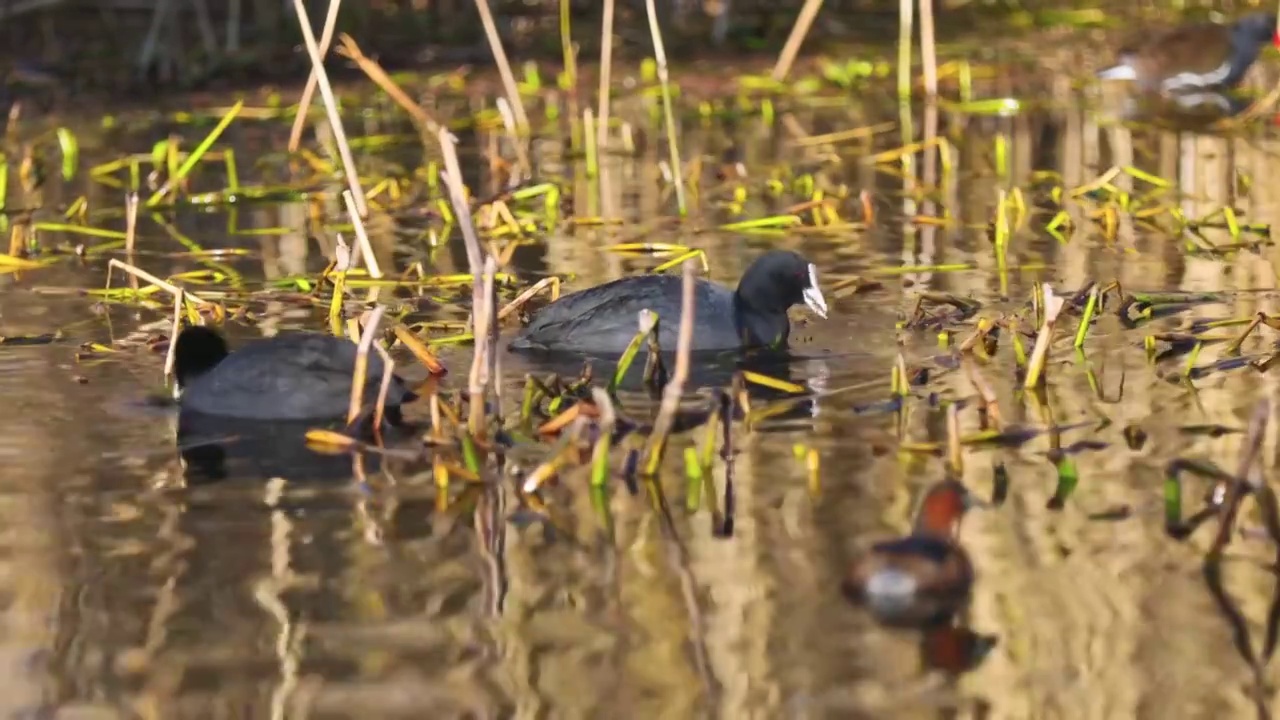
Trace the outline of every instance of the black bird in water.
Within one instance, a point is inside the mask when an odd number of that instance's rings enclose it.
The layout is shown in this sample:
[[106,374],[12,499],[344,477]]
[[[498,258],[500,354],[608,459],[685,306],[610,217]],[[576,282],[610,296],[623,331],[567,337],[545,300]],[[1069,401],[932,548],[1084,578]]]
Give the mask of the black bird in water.
[[[271,421],[302,420],[328,420],[345,418],[349,405],[358,346],[344,338],[307,332],[285,332],[273,337],[254,340],[232,353],[223,337],[210,327],[194,326],[184,329],[176,339],[174,371],[180,392],[179,401],[182,412],[221,417]],[[385,365],[376,352],[369,352],[362,404],[367,410],[377,402]],[[398,376],[392,376],[385,404],[386,416],[394,425],[401,422],[399,407],[417,398]]]
[[[659,315],[659,343],[664,351],[675,351],[681,318],[682,279],[675,275],[651,274],[627,277],[570,294],[540,309],[509,344],[510,350],[534,350],[591,354],[621,354],[638,332],[638,313],[645,308]],[[776,250],[761,255],[745,272],[735,290],[701,279],[696,281],[693,351],[723,351],[762,347],[783,348],[787,343],[790,327],[787,312],[790,307],[803,304],[824,319],[828,308],[819,286],[816,267],[796,252]]]

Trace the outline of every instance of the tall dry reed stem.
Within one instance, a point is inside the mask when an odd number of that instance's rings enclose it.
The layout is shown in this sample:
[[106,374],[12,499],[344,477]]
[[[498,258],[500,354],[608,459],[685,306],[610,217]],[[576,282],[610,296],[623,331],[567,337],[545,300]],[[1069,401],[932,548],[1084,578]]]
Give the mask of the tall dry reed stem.
[[375,255],[363,221],[358,212],[353,195],[349,189],[344,191],[342,195],[346,209],[352,221],[357,240],[355,247],[351,252],[350,265],[355,266],[363,259],[371,277],[380,279],[383,275]]
[[455,217],[461,229],[467,253],[469,269],[473,277],[473,310],[472,327],[475,325],[474,308],[478,308],[481,303],[479,278],[484,264],[484,257],[472,219],[470,206],[467,200],[456,149],[456,139],[445,127],[437,133],[445,166],[444,181],[448,190]]
[[[298,104],[298,108],[289,138],[288,149],[290,153],[296,152],[300,146],[302,134],[318,81],[318,76],[314,69],[310,73]],[[330,0],[324,26],[319,44],[319,51],[321,56],[326,55],[332,42],[338,14],[342,0]]]
[[468,427],[472,437],[482,437],[485,431],[486,421],[485,403],[487,387],[492,378],[491,354],[495,348],[491,347],[491,330],[497,325],[493,300],[494,277],[496,273],[496,262],[492,254],[485,257],[483,276],[475,281],[481,302],[473,307],[473,318],[474,354],[469,379],[469,404]]
[[608,138],[608,127],[610,116],[611,71],[615,0],[604,0],[603,21],[601,32],[600,76],[599,78],[596,145],[598,154],[605,152]]
[[921,47],[923,70],[923,82],[926,95],[930,100],[937,97],[937,59],[935,29],[933,10],[933,0],[920,0],[920,19]]
[[342,162],[347,181],[357,208],[359,217],[367,217],[368,210],[365,194],[360,184],[355,165],[337,107],[337,103],[330,83],[323,65],[323,61],[313,33],[303,0],[294,0],[295,9],[298,15],[301,30],[317,80]]
[[518,131],[522,133],[528,133],[530,125],[518,89],[513,70],[504,49],[491,12],[487,0],[475,0],[476,6],[481,16],[481,20],[504,86],[505,93],[512,108]]
[[647,474],[655,474],[664,447],[674,421],[689,373],[691,360],[693,329],[695,318],[695,281],[696,259],[690,258],[682,263],[682,291],[681,314],[677,343],[675,366],[672,376],[664,389],[658,415],[655,420],[653,430],[646,443]]
[[1057,318],[1065,304],[1065,299],[1056,296],[1048,284],[1043,286],[1043,305],[1044,318],[1042,326],[1039,330],[1033,350],[1028,362],[1026,376],[1024,382],[1024,388],[1030,390],[1035,388],[1042,379]]
[[670,89],[668,65],[663,41],[658,21],[655,0],[646,0],[646,8],[654,50],[658,79],[661,87],[665,122],[670,156],[671,169],[675,186],[678,208],[682,218],[687,213],[683,180],[683,169],[680,159],[676,136],[677,132]]
[[360,337],[353,373],[352,385],[350,394],[347,424],[353,422],[359,414],[362,404],[367,377],[368,355],[385,309],[384,305],[377,305],[369,315]]
[[772,74],[772,79],[778,82],[785,80],[793,65],[802,44],[823,4],[823,0],[806,0],[774,67]]

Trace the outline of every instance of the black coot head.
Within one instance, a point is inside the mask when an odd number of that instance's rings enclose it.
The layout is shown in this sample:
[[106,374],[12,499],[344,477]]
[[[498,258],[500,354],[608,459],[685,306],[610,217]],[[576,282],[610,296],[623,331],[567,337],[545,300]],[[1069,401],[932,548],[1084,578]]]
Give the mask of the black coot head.
[[762,255],[745,271],[736,290],[740,300],[753,309],[767,313],[785,313],[790,306],[802,304],[823,318],[827,318],[827,307],[819,286],[815,266],[796,252],[782,250],[773,250]]
[[177,337],[174,361],[174,372],[179,388],[212,369],[229,354],[227,343],[219,333],[211,328],[203,326],[190,326],[181,331]]
[[1235,25],[1235,35],[1259,45],[1263,45],[1273,42],[1276,37],[1276,25],[1277,19],[1275,13],[1260,12],[1250,14],[1239,19]]

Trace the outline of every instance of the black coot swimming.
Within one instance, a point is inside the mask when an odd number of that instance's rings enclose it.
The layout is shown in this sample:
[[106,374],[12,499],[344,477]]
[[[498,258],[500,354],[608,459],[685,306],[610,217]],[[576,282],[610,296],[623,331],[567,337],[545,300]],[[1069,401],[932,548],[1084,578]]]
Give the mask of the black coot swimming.
[[[253,340],[232,354],[221,334],[208,327],[191,326],[179,333],[175,350],[175,375],[181,392],[179,400],[182,411],[212,416],[272,421],[301,420],[327,420],[345,418],[348,410],[357,345],[342,337],[302,332],[285,332],[273,337]],[[381,357],[374,351],[369,352],[363,403],[368,409],[377,401],[384,368]],[[386,417],[394,424],[400,423],[399,406],[416,398],[394,374],[386,400]]]
[[[568,295],[540,309],[509,344],[511,350],[533,350],[604,354],[622,353],[638,331],[638,312],[645,308],[659,314],[659,343],[664,351],[675,351],[681,314],[681,278],[676,275],[651,274],[627,277]],[[825,319],[828,309],[819,287],[815,266],[795,252],[776,250],[763,254],[746,270],[735,290],[700,279],[696,281],[693,351],[715,351],[786,346],[790,327],[786,312],[792,306],[802,304]]]

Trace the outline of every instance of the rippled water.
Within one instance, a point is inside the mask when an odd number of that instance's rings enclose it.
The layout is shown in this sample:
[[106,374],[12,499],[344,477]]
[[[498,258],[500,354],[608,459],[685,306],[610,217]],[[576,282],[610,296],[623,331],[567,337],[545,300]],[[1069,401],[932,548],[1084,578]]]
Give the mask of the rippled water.
[[[978,495],[992,496],[994,462],[1004,460],[1011,482],[1006,503],[968,516],[961,535],[980,576],[963,625],[928,633],[883,629],[839,595],[838,582],[857,549],[903,530],[916,493],[943,473],[936,460],[897,454],[896,417],[864,409],[884,397],[899,341],[895,326],[925,290],[973,296],[996,310],[1014,310],[1039,279],[1065,290],[1118,279],[1128,290],[1275,291],[1276,250],[1190,255],[1170,236],[1123,226],[1118,244],[1104,244],[1089,226],[1060,242],[1024,229],[1012,245],[1018,264],[1045,268],[1013,271],[1002,290],[985,230],[1001,182],[990,172],[996,133],[1011,138],[1011,186],[1026,186],[1032,170],[1055,169],[1074,187],[1119,161],[1180,181],[1189,218],[1233,204],[1255,223],[1280,220],[1273,174],[1276,135],[1233,140],[1168,132],[1099,130],[1090,114],[1073,107],[970,123],[958,152],[960,182],[942,195],[964,228],[903,230],[899,178],[858,163],[859,153],[826,175],[872,191],[880,216],[874,228],[833,237],[652,233],[647,240],[682,241],[707,250],[713,279],[732,284],[754,255],[775,244],[801,249],[831,282],[855,274],[880,280],[882,288],[830,301],[830,320],[805,319],[794,332],[804,357],[789,372],[821,391],[813,404],[735,434],[733,536],[715,537],[708,512],[674,511],[671,533],[645,499],[617,488],[609,499],[613,532],[603,530],[584,491],[555,493],[554,526],[522,516],[510,487],[486,490],[456,511],[438,512],[429,471],[394,459],[361,468],[369,483],[316,479],[321,472],[351,473],[331,461],[287,482],[237,478],[184,487],[173,417],[144,398],[161,393],[163,356],[144,347],[77,360],[80,343],[118,339],[143,326],[162,336],[167,311],[95,306],[94,299],[49,291],[104,284],[102,259],[0,278],[0,334],[13,337],[63,330],[63,339],[35,347],[0,344],[0,501],[1,713],[13,717],[546,717],[551,718],[1226,717],[1267,714],[1275,692],[1274,670],[1252,671],[1200,572],[1207,531],[1180,545],[1164,536],[1159,511],[1162,465],[1178,453],[1231,465],[1242,435],[1188,434],[1183,425],[1241,426],[1257,397],[1277,398],[1275,377],[1245,369],[1211,375],[1191,389],[1160,379],[1141,351],[1144,330],[1128,331],[1110,314],[1091,332],[1085,358],[1059,343],[1049,373],[1049,398],[1058,424],[1087,423],[1063,438],[1109,443],[1077,456],[1081,485],[1060,511],[1048,508],[1056,479],[1043,436],[1018,449],[968,451],[963,479]],[[306,207],[282,204],[239,211],[240,228],[290,227],[285,237],[228,237],[225,215],[187,214],[178,227],[207,247],[248,247],[252,254],[226,262],[253,279],[324,267],[324,258],[301,232]],[[647,266],[600,250],[636,228],[561,233],[517,253],[514,265],[527,276],[572,269],[574,289]],[[1231,552],[1224,584],[1259,649],[1276,580],[1262,542],[1242,541]],[[618,207],[635,224],[669,211],[656,191],[656,147],[636,163],[619,166]],[[1040,426],[1047,420],[1015,393],[1009,351],[985,367],[1008,421]],[[144,221],[139,264],[160,275],[196,268],[155,225]],[[1276,311],[1276,293],[1248,291],[1157,324]],[[796,159],[783,141],[754,126],[741,144],[749,170]],[[905,433],[913,440],[942,440],[946,422],[922,399],[912,402]],[[816,132],[886,119],[861,106],[845,115],[798,116]],[[939,351],[931,331],[901,335],[909,364],[932,366]],[[423,260],[441,273],[466,265],[460,244],[430,259],[419,244],[392,262]],[[74,190],[51,185],[42,201],[53,206],[86,191],[92,204],[116,204],[116,191],[94,185]],[[963,372],[936,367],[929,389],[951,398],[973,394]],[[545,370],[522,357],[504,357],[506,401],[517,403],[525,372]],[[321,327],[322,314],[278,306],[266,310],[271,326]],[[690,125],[682,152],[718,154],[718,135]],[[800,442],[821,455],[820,488],[813,488],[792,451]],[[236,140],[254,148],[282,141],[287,128],[248,130]],[[974,670],[958,672],[966,647],[991,640],[996,644]],[[973,263],[969,271],[884,273],[885,267]],[[463,347],[444,353],[455,387],[470,358]],[[1151,435],[1143,449],[1130,451],[1120,433],[1134,423]],[[674,458],[662,478],[672,499],[684,496]],[[1263,447],[1267,470],[1278,458],[1274,422]],[[567,184],[576,208],[590,204],[582,182]],[[1134,511],[1127,521],[1095,519],[1120,506]],[[1270,347],[1275,334],[1266,328],[1246,349]]]

